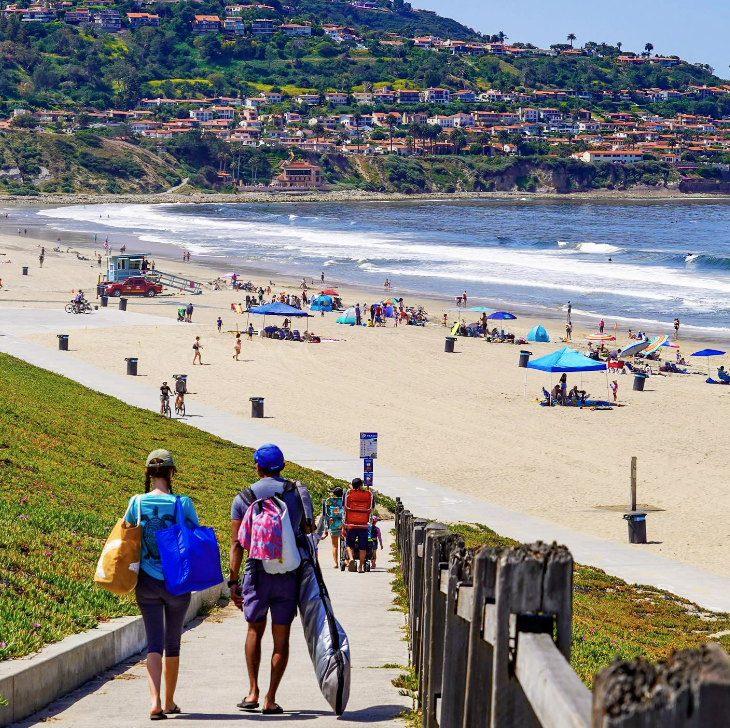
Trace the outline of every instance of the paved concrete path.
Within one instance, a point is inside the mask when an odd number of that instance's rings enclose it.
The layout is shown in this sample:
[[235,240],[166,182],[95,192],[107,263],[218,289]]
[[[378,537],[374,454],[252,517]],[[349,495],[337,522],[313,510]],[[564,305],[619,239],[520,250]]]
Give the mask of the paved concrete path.
[[[450,522],[465,521],[485,524],[501,534],[523,542],[542,540],[548,542],[556,541],[569,547],[577,561],[598,567],[629,582],[656,586],[693,601],[707,609],[730,612],[730,579],[649,553],[652,546],[628,546],[597,538],[457,492],[422,479],[403,475],[376,464],[376,488],[390,497],[401,497],[406,507],[419,516]],[[277,430],[262,420],[247,419],[196,403],[192,397],[186,404],[188,414],[196,416],[185,420],[188,424],[243,446],[256,447],[272,440],[281,446],[288,460],[348,480],[362,472],[362,465],[357,453],[347,454]],[[155,410],[158,406],[158,390],[131,377],[116,375],[81,361],[68,354],[11,337],[0,337],[0,350],[62,375],[135,406]]]
[[[387,571],[391,524],[383,524],[384,548],[378,569],[368,574],[341,572],[332,568],[328,545],[323,543],[320,558],[336,615],[345,629],[351,642],[352,668],[351,696],[346,714],[338,720],[322,696],[317,683],[298,620],[293,624],[290,661],[277,700],[287,713],[283,716],[265,716],[241,712],[235,705],[247,694],[248,685],[243,648],[247,625],[241,612],[229,606],[187,630],[183,636],[180,677],[176,699],[185,713],[171,718],[167,725],[197,726],[211,724],[224,728],[262,721],[275,721],[278,725],[315,720],[318,727],[344,727],[365,724],[377,727],[393,727],[396,714],[410,707],[410,700],[401,696],[391,682],[402,671],[381,666],[388,664],[404,665],[407,661],[407,646],[403,638],[404,614],[392,610],[391,576]],[[56,702],[26,721],[14,724],[14,728],[48,725],[71,728],[138,728],[149,725],[149,698],[144,660],[132,658]],[[268,684],[268,659],[271,653],[271,641],[268,633],[262,655],[261,687],[264,692]]]

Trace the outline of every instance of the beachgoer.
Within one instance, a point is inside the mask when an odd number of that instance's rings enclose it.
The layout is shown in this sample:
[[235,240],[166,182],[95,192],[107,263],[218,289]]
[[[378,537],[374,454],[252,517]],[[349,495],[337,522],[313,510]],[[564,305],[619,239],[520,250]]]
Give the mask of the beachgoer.
[[341,537],[344,512],[343,497],[344,492],[342,488],[338,486],[333,489],[332,496],[325,500],[323,504],[322,518],[324,522],[324,537],[329,536],[331,540],[332,548],[332,554],[335,568],[339,568],[339,548]]
[[[171,595],[166,588],[155,535],[158,529],[176,525],[176,497],[173,493],[172,480],[177,471],[172,456],[167,450],[158,449],[151,452],[146,459],[144,494],[131,496],[125,517],[127,523],[137,525],[139,517],[143,524],[142,543],[136,594],[136,600],[143,619],[147,640],[146,667],[151,700],[150,720],[159,720],[181,712],[174,699],[178,676],[181,637],[184,621],[191,599],[191,594]],[[179,496],[185,521],[191,528],[199,525],[197,514],[191,500],[186,496]],[[161,697],[164,653],[164,702]]]
[[680,321],[679,318],[675,318],[673,323],[674,327],[674,338],[678,340],[678,333],[680,325]]
[[238,534],[250,505],[255,500],[277,497],[284,501],[295,537],[300,543],[312,529],[313,511],[308,490],[300,484],[287,481],[280,475],[285,466],[284,456],[278,445],[266,444],[254,451],[254,459],[259,480],[234,498],[231,510],[231,537],[229,585],[233,602],[243,612],[248,625],[245,652],[250,686],[248,693],[238,705],[240,709],[248,711],[258,710],[260,705],[260,692],[258,680],[262,638],[266,628],[268,613],[271,612],[273,647],[269,688],[261,704],[262,714],[280,714],[284,711],[276,703],[276,693],[288,665],[290,629],[297,612],[299,583],[298,569],[280,574],[267,573],[259,559],[247,558],[245,563],[243,585],[239,587],[239,574],[244,552]]
[[197,360],[202,366],[202,360],[201,351],[203,347],[200,343],[200,336],[196,337],[193,347],[194,353],[193,364],[194,366]]
[[356,326],[361,326],[362,323],[361,318],[361,312],[360,305],[361,304],[357,303],[355,309]]
[[611,389],[613,396],[613,402],[616,403],[617,401],[618,384],[617,380],[613,380],[611,383]]
[[567,308],[567,323],[571,324],[571,318],[572,306],[571,301],[568,301]]
[[175,388],[176,398],[175,405],[176,409],[180,410],[184,402],[184,398],[187,393],[186,378],[182,376],[178,375],[174,375],[175,383]]
[[567,374],[563,373],[560,378],[559,383],[560,383],[560,387],[561,401],[565,401],[567,394]]
[[166,401],[169,402],[169,397],[172,390],[171,389],[165,380],[160,387],[160,414],[163,414]]
[[102,258],[101,254],[97,254],[97,259],[98,267],[101,268],[102,264]]
[[219,316],[216,323],[218,332],[221,333],[223,323],[221,317]]
[[321,282],[324,283],[325,277],[325,275],[323,271],[321,273]]
[[372,567],[375,568],[376,566],[378,543],[381,549],[383,548],[382,537],[380,528],[377,526],[378,520],[378,516],[373,516],[371,525],[370,525],[368,533],[368,538],[372,551]]
[[569,322],[566,326],[566,337],[567,341],[572,341],[572,323]]
[[603,319],[602,318],[599,322],[599,333],[604,333],[604,330],[605,324]]
[[252,339],[254,331],[253,324],[251,323],[250,322],[247,331],[247,333],[249,341],[252,341]]
[[448,317],[446,313],[444,313],[443,316],[442,323],[444,327],[447,327],[448,325]]
[[185,317],[186,322],[192,322],[192,318],[194,307],[192,303],[188,303],[186,307],[186,319]]
[[374,501],[372,493],[363,488],[363,479],[355,478],[352,482],[352,488],[346,495],[344,500],[346,539],[348,558],[348,565],[353,571],[355,560],[359,561],[358,572],[363,574],[365,558],[367,554],[368,528],[369,518],[373,509]]
[[43,268],[44,257],[44,253],[42,251],[39,256],[39,260],[40,268]]
[[234,350],[235,352],[232,358],[233,358],[237,361],[239,360],[239,356],[241,351],[241,345],[242,345],[240,332],[236,335],[236,339],[234,343]]
[[465,290],[462,295],[463,305],[465,308],[467,305],[467,294],[466,290]]

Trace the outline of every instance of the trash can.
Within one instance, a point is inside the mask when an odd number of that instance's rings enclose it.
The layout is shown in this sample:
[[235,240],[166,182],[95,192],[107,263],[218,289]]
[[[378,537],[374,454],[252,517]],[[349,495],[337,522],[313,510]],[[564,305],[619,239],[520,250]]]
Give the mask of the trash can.
[[633,390],[636,391],[644,391],[644,387],[646,378],[646,375],[637,373],[634,375]]
[[518,366],[521,368],[526,368],[530,357],[532,354],[532,352],[521,350],[520,353],[519,362]]
[[252,406],[252,410],[251,414],[252,418],[264,418],[264,397],[251,397],[250,400]]
[[68,351],[69,335],[65,334],[57,334],[58,340],[58,346],[59,350],[64,351]]
[[445,342],[445,353],[454,353],[455,343],[457,339],[454,337],[446,337]]
[[127,375],[133,376],[137,375],[138,362],[138,358],[126,358],[125,360],[127,363]]
[[104,294],[100,296],[100,303],[101,307],[108,307],[108,296]]
[[27,266],[23,266],[22,269],[22,275],[27,276],[29,268]]
[[98,285],[97,283],[97,288],[96,293],[97,297],[101,297],[105,292],[105,284],[101,283],[99,283]]
[[127,303],[128,299],[126,298],[120,298],[119,301],[119,310],[122,311],[126,311],[127,309]]
[[646,532],[646,512],[637,510],[622,515],[628,521],[628,528],[629,542],[633,544],[643,544],[647,543]]

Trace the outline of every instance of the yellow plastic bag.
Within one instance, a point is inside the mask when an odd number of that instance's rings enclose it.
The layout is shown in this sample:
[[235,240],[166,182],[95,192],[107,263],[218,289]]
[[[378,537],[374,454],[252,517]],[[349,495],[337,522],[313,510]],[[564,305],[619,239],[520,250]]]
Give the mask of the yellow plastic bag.
[[140,562],[142,529],[141,524],[141,499],[138,495],[136,500],[137,508],[137,526],[126,523],[126,512],[124,517],[118,520],[107,540],[98,562],[94,578],[95,582],[103,588],[115,594],[125,594],[134,590],[137,584]]

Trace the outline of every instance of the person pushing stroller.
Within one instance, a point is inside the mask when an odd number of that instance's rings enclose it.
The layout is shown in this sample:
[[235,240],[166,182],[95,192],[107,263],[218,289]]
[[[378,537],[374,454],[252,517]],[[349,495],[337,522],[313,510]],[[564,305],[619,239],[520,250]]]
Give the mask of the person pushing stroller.
[[343,524],[346,534],[346,540],[348,559],[347,565],[350,571],[358,570],[359,574],[365,572],[365,563],[369,545],[368,540],[370,521],[374,508],[374,494],[363,488],[363,479],[355,478],[352,482],[352,489],[347,492],[344,499],[344,520]]

